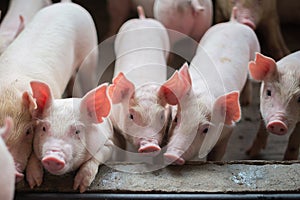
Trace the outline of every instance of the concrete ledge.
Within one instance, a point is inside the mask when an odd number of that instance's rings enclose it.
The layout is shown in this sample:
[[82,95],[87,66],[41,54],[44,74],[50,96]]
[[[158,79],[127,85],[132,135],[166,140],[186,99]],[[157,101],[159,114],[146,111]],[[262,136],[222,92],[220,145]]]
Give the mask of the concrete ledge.
[[[87,191],[87,193],[225,193],[300,193],[300,161],[291,162],[271,161],[238,161],[236,162],[189,162],[183,166],[170,166],[147,173],[131,173],[144,166],[141,164],[113,164],[109,167],[104,165],[99,168],[99,173],[94,181]],[[46,173],[42,186],[31,190],[26,182],[22,182],[17,185],[17,193],[53,192],[58,193],[79,193],[72,189],[73,180],[75,173],[71,173],[63,176],[54,176]]]

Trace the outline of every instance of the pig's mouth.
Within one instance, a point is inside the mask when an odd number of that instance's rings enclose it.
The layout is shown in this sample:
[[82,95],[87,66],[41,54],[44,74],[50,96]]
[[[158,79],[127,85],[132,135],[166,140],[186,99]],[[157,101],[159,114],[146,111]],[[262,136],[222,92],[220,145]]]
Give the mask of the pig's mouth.
[[66,163],[65,158],[63,153],[58,151],[49,151],[51,152],[47,152],[45,156],[44,156],[42,160],[42,164],[46,170],[52,174],[56,175],[60,175],[64,173],[66,167]]

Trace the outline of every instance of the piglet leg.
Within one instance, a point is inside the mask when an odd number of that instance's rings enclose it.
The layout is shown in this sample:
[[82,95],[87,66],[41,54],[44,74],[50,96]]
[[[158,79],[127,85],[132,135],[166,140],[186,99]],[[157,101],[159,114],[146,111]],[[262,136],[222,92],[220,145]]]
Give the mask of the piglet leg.
[[299,135],[300,128],[300,124],[298,124],[290,136],[289,139],[288,145],[286,151],[285,150],[284,160],[296,160],[298,159],[300,143],[300,133]]
[[207,156],[207,161],[221,161],[226,151],[227,145],[231,135],[233,131],[233,129],[232,127],[228,127],[227,129],[225,126],[222,132],[223,136],[219,138],[218,142],[217,143],[209,153]]
[[26,170],[26,178],[29,185],[32,190],[35,186],[40,186],[43,180],[43,168],[40,162],[34,153],[32,153],[29,159]]
[[251,157],[255,157],[256,156],[260,153],[261,149],[265,149],[267,143],[268,135],[269,135],[267,131],[266,130],[263,120],[261,120],[260,126],[255,139],[252,145],[245,153]]
[[241,93],[240,97],[240,101],[242,106],[247,106],[251,104],[252,102],[252,89],[253,91],[252,86],[253,88],[251,80],[248,78]]
[[76,190],[79,188],[80,193],[82,193],[86,191],[87,187],[89,187],[92,182],[95,178],[96,174],[97,174],[100,163],[104,163],[105,161],[109,159],[112,153],[112,148],[109,146],[103,146],[100,151],[95,154],[92,158],[84,163],[80,168],[75,177],[74,182],[73,189]]

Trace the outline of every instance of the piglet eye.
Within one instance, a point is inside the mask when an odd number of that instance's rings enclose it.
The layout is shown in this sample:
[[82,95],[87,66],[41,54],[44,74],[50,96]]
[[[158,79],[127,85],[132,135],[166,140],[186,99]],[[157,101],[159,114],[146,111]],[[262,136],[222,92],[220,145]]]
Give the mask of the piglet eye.
[[76,134],[78,135],[80,132],[80,130],[76,130],[75,133]]
[[271,94],[271,90],[267,90],[266,93],[267,96],[271,96],[272,92]]
[[45,133],[46,131],[46,127],[44,125],[42,129]]
[[206,127],[203,131],[204,135],[205,134],[207,133],[209,129],[207,128]]

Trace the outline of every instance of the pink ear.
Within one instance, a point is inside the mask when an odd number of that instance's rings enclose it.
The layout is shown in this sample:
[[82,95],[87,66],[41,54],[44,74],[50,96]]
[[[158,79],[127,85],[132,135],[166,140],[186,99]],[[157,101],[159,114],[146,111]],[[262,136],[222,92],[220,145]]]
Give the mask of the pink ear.
[[256,53],[256,56],[255,61],[251,61],[248,66],[249,68],[250,74],[253,78],[254,79],[258,81],[262,81],[268,77],[270,77],[276,74],[277,73],[276,62],[271,58],[265,56],[259,53]]
[[37,106],[37,110],[34,111],[34,116],[35,114],[39,115],[42,115],[46,109],[48,109],[51,104],[52,100],[52,95],[49,86],[45,83],[37,81],[31,81],[30,83],[33,95],[33,97],[36,101]]
[[102,117],[106,117],[109,115],[111,108],[111,103],[108,97],[107,92],[108,84],[102,84],[96,88],[86,94],[83,98],[81,104],[81,110],[85,110],[85,111],[90,119],[95,123],[99,123],[103,122],[103,121]]
[[184,64],[179,71],[180,76],[185,79],[190,86],[192,85],[192,83],[188,68],[188,64],[186,63],[184,63]]
[[125,100],[130,98],[134,92],[135,88],[134,84],[128,80],[122,72],[121,72],[113,79],[113,83],[109,88],[109,95],[111,99],[113,104],[116,104],[121,102]]
[[222,96],[218,98],[214,104],[214,113],[216,108],[222,113],[220,114],[225,114],[225,124],[228,125],[232,125],[233,122],[236,122],[240,120],[241,116],[241,111],[239,101],[239,92],[235,91],[230,93],[229,93]]
[[188,71],[188,67],[185,63],[180,70],[179,72],[177,71],[173,74],[171,78],[164,83],[161,87],[159,91],[159,96],[166,100],[167,103],[171,105],[176,105],[178,104],[180,99],[183,97],[190,91],[191,87],[191,79]]
[[35,111],[36,108],[37,110],[37,105],[35,100],[31,94],[27,91],[25,91],[22,96],[22,102],[25,107],[28,108],[31,113]]
[[4,122],[4,126],[1,128],[0,129],[0,138],[1,136],[4,140],[7,139],[10,133],[13,128],[13,121],[10,117],[6,117]]

